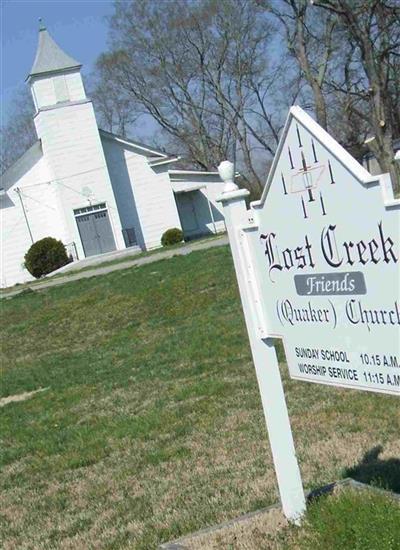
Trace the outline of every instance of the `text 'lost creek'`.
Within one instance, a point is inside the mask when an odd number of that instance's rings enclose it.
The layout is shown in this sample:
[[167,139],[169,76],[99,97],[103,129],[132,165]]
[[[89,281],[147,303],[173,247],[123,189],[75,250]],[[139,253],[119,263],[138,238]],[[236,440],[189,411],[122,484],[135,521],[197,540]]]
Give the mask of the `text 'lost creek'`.
[[289,325],[293,326],[301,324],[326,324],[331,325],[335,329],[338,323],[348,322],[353,326],[365,327],[369,332],[375,326],[400,326],[400,308],[397,301],[393,302],[393,306],[379,309],[366,307],[364,303],[360,300],[350,299],[345,302],[344,307],[339,308],[342,315],[338,320],[338,313],[334,305],[330,299],[326,303],[326,307],[315,307],[311,301],[300,304],[288,299],[283,300],[278,300],[276,304],[276,309],[279,321],[283,325]]
[[[370,236],[366,239],[355,240],[349,239],[341,241],[337,236],[337,226],[331,224],[322,229],[318,245],[327,266],[334,269],[354,265],[363,266],[369,263],[374,265],[381,264],[385,265],[398,262],[399,254],[394,241],[391,236],[386,234],[381,220],[374,235]],[[265,248],[264,252],[267,260],[269,277],[273,282],[273,273],[288,270],[301,270],[307,267],[312,269],[316,268],[314,249],[309,237],[305,235],[302,243],[297,246],[284,248],[279,245],[279,236],[273,232],[259,235],[261,242]]]

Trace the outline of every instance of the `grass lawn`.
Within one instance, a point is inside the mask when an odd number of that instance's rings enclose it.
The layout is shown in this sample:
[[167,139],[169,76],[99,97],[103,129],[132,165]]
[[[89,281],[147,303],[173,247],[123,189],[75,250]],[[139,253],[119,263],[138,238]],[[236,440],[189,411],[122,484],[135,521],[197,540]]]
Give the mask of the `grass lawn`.
[[289,525],[278,508],[268,509],[233,524],[228,524],[219,529],[184,538],[184,546],[190,550],[205,549],[210,550],[231,549],[249,550],[257,549],[280,550],[379,550],[383,549],[397,550],[400,546],[400,502],[386,494],[377,494],[369,490],[357,491],[351,488],[341,488],[337,487],[332,495],[326,496],[315,501],[309,506],[300,527]]
[[[1,547],[6,549],[117,548],[153,549],[163,542],[276,502],[277,490],[256,381],[249,351],[229,249],[221,247],[51,288],[41,292],[30,292],[2,302],[1,396],[11,396],[43,388],[49,388],[24,401],[10,403],[0,408],[2,461],[0,515]],[[308,490],[347,475],[400,492],[400,410],[397,398],[290,381],[282,364],[285,389],[304,483]]]
[[395,550],[400,549],[400,507],[398,503],[384,495],[347,490],[332,497],[328,497],[312,504],[309,509],[303,526],[298,531],[290,529],[292,536],[288,539],[293,542],[293,546],[303,550],[349,549],[354,550],[390,549]]
[[226,233],[218,233],[204,236],[165,247],[157,248],[148,251],[144,251],[134,254],[118,256],[114,259],[110,260],[106,260],[100,263],[93,264],[80,268],[78,264],[75,269],[71,269],[65,272],[61,272],[53,277],[59,277],[74,273],[74,274],[95,269],[99,267],[107,267],[109,266],[136,260],[140,258],[146,257],[162,253],[168,251],[173,251],[185,248],[189,246],[208,242],[222,238]]
[[222,232],[221,233],[204,236],[165,247],[157,248],[147,251],[136,252],[129,254],[118,255],[113,259],[104,259],[98,263],[94,263],[82,266],[78,261],[72,264],[68,270],[60,272],[52,276],[47,276],[24,283],[18,283],[10,287],[0,288],[0,296],[14,290],[18,290],[33,287],[36,285],[53,279],[64,278],[84,272],[91,271],[101,268],[112,266],[125,263],[134,262],[142,258],[159,254],[169,251],[178,251],[194,245],[202,244],[221,239],[226,234]]

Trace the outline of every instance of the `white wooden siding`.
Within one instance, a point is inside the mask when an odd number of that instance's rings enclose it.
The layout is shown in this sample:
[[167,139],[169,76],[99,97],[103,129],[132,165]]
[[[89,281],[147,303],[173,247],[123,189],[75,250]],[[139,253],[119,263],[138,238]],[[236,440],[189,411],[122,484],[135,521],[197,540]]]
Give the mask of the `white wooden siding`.
[[106,203],[117,249],[125,248],[119,215],[93,110],[92,103],[88,101],[84,104],[65,106],[58,108],[40,112],[35,119],[38,135],[42,140],[43,153],[47,160],[51,174],[51,178],[55,183],[57,190],[58,204],[65,228],[63,242],[76,242],[79,258],[85,257],[79,234],[73,210],[91,204]]
[[66,83],[69,91],[70,101],[78,101],[82,100],[86,97],[83,83],[81,75],[79,70],[65,74]]
[[7,194],[0,199],[1,219],[1,286],[4,287],[34,279],[23,266],[24,256],[32,243],[18,193],[16,188],[19,188],[33,238],[37,240],[47,236],[61,238],[63,231],[58,210],[54,187],[49,182],[49,174],[46,162],[41,155],[39,147],[37,147],[25,157],[11,176],[7,184]]
[[39,109],[43,107],[56,104],[56,96],[53,82],[53,78],[48,76],[36,77],[33,82],[32,87],[35,103],[36,107]]
[[[117,195],[123,187],[121,182],[124,177],[124,172],[128,174],[138,218],[140,220],[142,243],[147,250],[161,246],[161,236],[168,229],[174,227],[181,228],[179,217],[167,170],[168,165],[153,168],[149,166],[146,156],[137,152],[134,148],[104,136],[103,143],[107,156],[110,160],[110,166],[112,161],[112,148],[117,146],[123,149],[123,157],[118,164],[114,165],[112,173],[114,191]],[[122,195],[119,202],[123,201]]]
[[86,99],[83,83],[79,69],[59,75],[48,75],[33,77],[32,80],[32,91],[36,108],[38,109],[58,104],[56,103],[62,99],[56,95],[57,81],[63,80],[66,88],[65,92],[66,94],[64,101],[78,101]]
[[120,143],[113,140],[102,137],[102,143],[111,181],[120,217],[122,229],[134,228],[138,244],[142,249],[146,249],[133,191],[133,187],[135,179],[135,175],[129,171],[128,166],[132,155],[141,156],[128,151],[122,147]]

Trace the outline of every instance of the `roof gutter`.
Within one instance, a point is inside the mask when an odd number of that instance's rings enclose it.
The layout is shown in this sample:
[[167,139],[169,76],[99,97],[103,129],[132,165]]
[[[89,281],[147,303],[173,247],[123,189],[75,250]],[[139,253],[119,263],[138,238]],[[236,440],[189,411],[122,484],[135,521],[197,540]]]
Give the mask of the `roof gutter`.
[[[172,157],[168,159],[165,159],[153,161],[149,160],[149,165],[152,167],[158,166],[166,164],[175,162],[180,160],[182,158],[179,156],[175,157]],[[168,172],[170,173],[171,171],[169,170]]]
[[218,176],[219,175],[218,171],[213,172],[209,171],[203,171],[197,170],[199,171],[193,170],[168,170],[168,173],[174,175],[214,175]]
[[132,140],[126,139],[105,130],[99,128],[99,132],[107,139],[110,139],[141,150],[146,151],[164,159],[168,158],[168,155],[159,151],[153,149],[140,144]]

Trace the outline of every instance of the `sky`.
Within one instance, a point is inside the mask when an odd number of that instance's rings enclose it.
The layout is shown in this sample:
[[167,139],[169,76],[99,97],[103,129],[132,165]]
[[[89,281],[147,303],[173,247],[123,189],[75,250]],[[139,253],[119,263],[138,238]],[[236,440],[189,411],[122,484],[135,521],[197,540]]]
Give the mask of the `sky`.
[[108,25],[105,18],[113,13],[113,2],[109,0],[50,0],[46,1],[26,0],[0,0],[1,28],[1,79],[0,84],[2,121],[6,123],[11,100],[19,87],[24,85],[25,78],[29,73],[35,56],[37,45],[39,24],[37,20],[41,17],[50,34],[65,52],[83,64],[82,73],[84,77],[90,73],[93,68],[97,56],[107,48],[107,35]]

